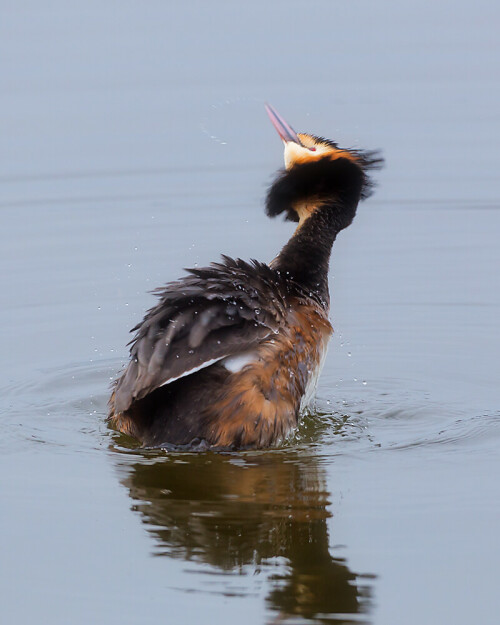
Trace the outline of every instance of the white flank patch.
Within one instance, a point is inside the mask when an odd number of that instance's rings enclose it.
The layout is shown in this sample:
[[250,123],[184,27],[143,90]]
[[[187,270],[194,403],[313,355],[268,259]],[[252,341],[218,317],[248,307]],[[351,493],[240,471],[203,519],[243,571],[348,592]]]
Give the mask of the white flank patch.
[[315,396],[317,384],[325,361],[328,349],[328,341],[323,349],[323,353],[321,355],[320,360],[316,368],[311,372],[303,397],[302,395],[299,411],[300,415],[307,409],[312,402]]
[[181,378],[188,376],[219,361],[225,357],[221,357],[217,358],[206,361],[200,365],[189,370],[184,372],[178,376],[170,378],[163,382],[160,386],[164,386]]
[[258,358],[257,352],[247,352],[239,355],[228,357],[224,359],[221,363],[223,365],[231,372],[234,373],[239,372],[242,368],[248,364],[254,363]]

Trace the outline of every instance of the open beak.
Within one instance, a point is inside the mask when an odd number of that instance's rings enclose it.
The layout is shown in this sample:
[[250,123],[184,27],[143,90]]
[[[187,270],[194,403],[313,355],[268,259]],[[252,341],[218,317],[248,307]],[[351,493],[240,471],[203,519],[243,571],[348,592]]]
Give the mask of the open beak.
[[302,144],[297,134],[293,129],[279,114],[272,106],[266,103],[265,106],[267,112],[273,125],[281,138],[285,143],[289,142],[293,142],[302,145]]

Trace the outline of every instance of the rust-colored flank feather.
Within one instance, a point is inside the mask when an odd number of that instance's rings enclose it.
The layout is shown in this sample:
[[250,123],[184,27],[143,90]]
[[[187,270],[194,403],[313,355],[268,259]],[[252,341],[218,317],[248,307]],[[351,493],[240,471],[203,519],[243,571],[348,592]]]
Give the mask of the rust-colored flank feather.
[[371,184],[367,171],[382,162],[372,154],[340,149],[333,142],[311,135],[297,135],[273,109],[271,119],[285,142],[285,166],[269,190],[266,206],[267,214],[272,217],[281,213],[299,223],[294,235],[270,264],[223,257],[223,261],[201,269],[191,269],[185,277],[157,291],[159,301],[135,328],[128,365],[114,385],[109,404],[111,426],[150,447],[166,447],[232,449],[260,448],[277,445],[293,432],[300,414],[311,401],[332,331],[329,319],[328,269],[331,249],[338,232],[351,223],[359,200],[368,195]]

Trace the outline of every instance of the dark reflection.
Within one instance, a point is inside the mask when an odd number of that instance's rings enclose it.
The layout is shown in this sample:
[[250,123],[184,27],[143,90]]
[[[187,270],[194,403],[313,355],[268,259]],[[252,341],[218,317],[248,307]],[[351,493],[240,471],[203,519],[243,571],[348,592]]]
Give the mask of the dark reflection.
[[360,617],[348,616],[367,612],[370,590],[365,581],[351,572],[343,560],[330,556],[327,524],[328,512],[328,495],[324,476],[316,458],[299,456],[289,452],[270,452],[250,455],[191,454],[144,458],[139,462],[123,465],[123,483],[128,488],[134,504],[157,541],[157,554],[210,564],[224,571],[266,575],[270,587],[266,600],[270,609],[279,613],[269,622],[286,622],[289,617],[300,617],[318,622],[341,623],[360,622]]

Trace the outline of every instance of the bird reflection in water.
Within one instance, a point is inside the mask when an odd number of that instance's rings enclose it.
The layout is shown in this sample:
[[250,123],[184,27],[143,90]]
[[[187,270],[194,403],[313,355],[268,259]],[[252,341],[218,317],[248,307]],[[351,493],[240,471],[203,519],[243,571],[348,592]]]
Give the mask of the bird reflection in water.
[[369,578],[359,576],[350,571],[344,560],[330,556],[327,524],[329,496],[323,472],[317,458],[284,451],[235,455],[227,454],[172,454],[147,458],[142,457],[140,462],[121,464],[122,482],[128,489],[134,504],[157,541],[155,553],[210,565],[224,572],[266,575],[269,590],[265,601],[274,614],[269,622],[280,623],[299,618],[319,623],[338,623],[367,622],[371,591]]

